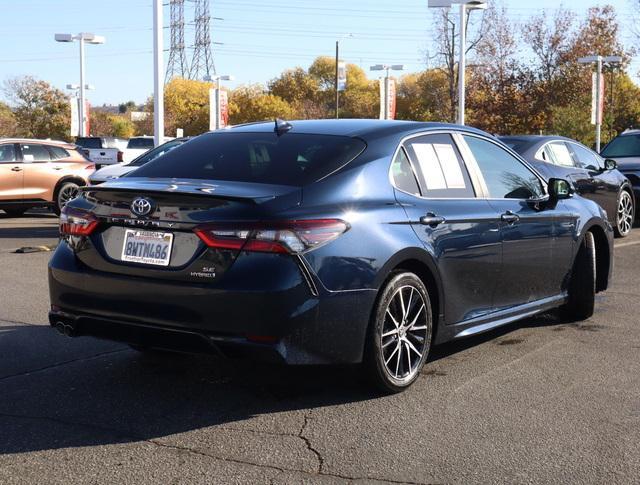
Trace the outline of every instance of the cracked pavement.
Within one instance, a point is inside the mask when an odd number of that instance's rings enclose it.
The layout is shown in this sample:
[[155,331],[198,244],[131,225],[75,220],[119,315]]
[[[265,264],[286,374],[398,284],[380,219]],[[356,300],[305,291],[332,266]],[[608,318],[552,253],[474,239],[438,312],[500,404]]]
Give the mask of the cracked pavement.
[[287,368],[185,355],[142,355],[122,345],[86,338],[68,339],[48,327],[46,320],[48,304],[46,266],[50,253],[13,254],[16,247],[55,244],[57,218],[42,213],[20,219],[0,218],[0,414],[0,483],[309,483],[559,483],[636,483],[640,472],[640,334],[637,318],[640,294],[636,276],[640,271],[640,230],[618,243],[613,288],[598,299],[596,316],[580,325],[565,324],[548,315],[526,320],[476,338],[436,347],[420,378],[410,390],[400,395],[379,397],[361,382],[356,368]]

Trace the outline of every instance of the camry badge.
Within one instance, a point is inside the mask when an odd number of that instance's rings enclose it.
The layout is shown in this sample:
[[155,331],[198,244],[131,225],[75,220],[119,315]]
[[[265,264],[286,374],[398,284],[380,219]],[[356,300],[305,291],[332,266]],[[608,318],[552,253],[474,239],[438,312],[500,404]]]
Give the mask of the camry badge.
[[146,216],[150,214],[154,208],[154,203],[151,199],[144,197],[136,197],[132,202],[130,206],[131,210],[135,215],[140,216]]

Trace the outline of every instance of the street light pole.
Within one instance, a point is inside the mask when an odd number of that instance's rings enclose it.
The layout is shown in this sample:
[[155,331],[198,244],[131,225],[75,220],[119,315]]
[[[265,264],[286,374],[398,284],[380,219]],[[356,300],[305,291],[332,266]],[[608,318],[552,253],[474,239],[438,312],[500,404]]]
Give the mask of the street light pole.
[[487,0],[428,0],[428,8],[450,8],[455,4],[460,4],[460,40],[458,70],[458,122],[461,126],[465,124],[466,87],[466,28],[468,10],[474,10],[478,9],[483,10],[487,8]]
[[[218,75],[213,77],[209,76],[204,77],[204,81],[209,82],[216,82],[216,87],[214,90],[215,100],[214,113],[215,119],[213,123],[211,123],[211,117],[210,120],[210,129],[214,129],[217,130],[221,128],[221,81],[232,81],[236,78],[232,75]],[[210,97],[211,95],[211,89],[210,91]]]
[[55,34],[54,39],[58,42],[72,42],[79,41],[80,71],[79,100],[79,107],[78,111],[80,123],[79,130],[79,136],[83,137],[88,135],[85,130],[87,118],[85,110],[85,56],[85,42],[92,44],[105,44],[105,38],[91,33],[80,33],[76,35],[68,34]]
[[164,135],[164,77],[162,73],[164,66],[163,50],[164,46],[163,35],[163,0],[153,0],[153,38],[154,60],[154,145],[158,146],[163,143]]
[[621,56],[609,56],[593,55],[577,59],[580,64],[596,64],[595,102],[595,125],[596,129],[595,138],[596,152],[600,153],[601,145],[601,134],[602,118],[603,114],[601,108],[603,102],[602,95],[602,84],[603,80],[602,71],[603,63],[605,62],[609,64],[620,64],[623,60]]

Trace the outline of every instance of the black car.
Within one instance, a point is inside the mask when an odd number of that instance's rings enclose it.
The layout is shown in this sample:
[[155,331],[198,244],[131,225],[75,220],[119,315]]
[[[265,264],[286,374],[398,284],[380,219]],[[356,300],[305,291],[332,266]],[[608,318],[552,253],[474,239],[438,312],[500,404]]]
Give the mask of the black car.
[[593,314],[595,293],[607,289],[611,270],[613,232],[600,206],[571,192],[569,181],[545,178],[492,136],[470,128],[444,124],[371,120],[320,120],[254,124],[200,135],[122,178],[82,190],[81,196],[67,204],[60,220],[61,241],[49,263],[50,324],[69,336],[88,335],[126,342],[141,350],[154,348],[212,352],[228,356],[270,359],[291,364],[362,363],[373,381],[385,391],[400,391],[415,381],[432,345],[473,335],[559,306],[570,320],[586,319]]
[[640,130],[628,130],[617,136],[600,151],[603,158],[614,160],[617,164],[618,168],[631,182],[636,200],[640,195]]
[[630,181],[616,167],[614,160],[604,160],[595,152],[574,140],[558,136],[529,136],[511,136],[499,137],[502,141],[522,156],[543,175],[547,178],[562,178],[571,181],[579,194],[594,201],[604,208],[615,231],[616,236],[625,237],[629,235],[633,226],[635,214],[635,195]]

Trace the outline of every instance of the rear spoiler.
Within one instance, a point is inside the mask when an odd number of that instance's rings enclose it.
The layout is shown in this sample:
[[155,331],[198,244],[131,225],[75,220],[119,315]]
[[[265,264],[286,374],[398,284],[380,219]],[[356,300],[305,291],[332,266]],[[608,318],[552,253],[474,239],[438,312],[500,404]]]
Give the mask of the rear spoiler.
[[218,194],[211,192],[205,192],[206,188],[203,188],[202,192],[194,191],[185,191],[177,190],[170,192],[163,190],[146,189],[142,191],[138,188],[112,187],[101,185],[85,186],[79,187],[79,192],[131,192],[139,194],[159,195],[166,196],[170,194],[179,194],[181,195],[223,200],[256,204],[273,199],[276,196],[256,197],[243,197],[230,195]]

